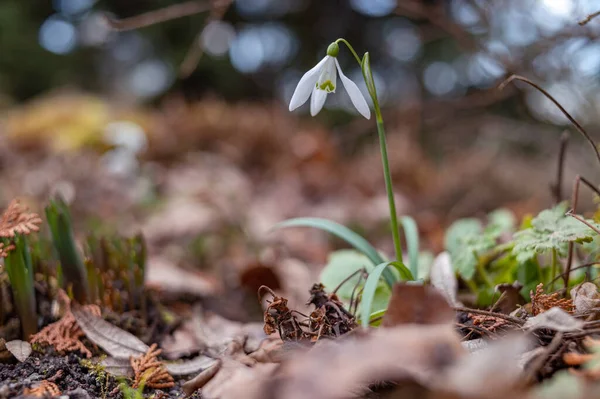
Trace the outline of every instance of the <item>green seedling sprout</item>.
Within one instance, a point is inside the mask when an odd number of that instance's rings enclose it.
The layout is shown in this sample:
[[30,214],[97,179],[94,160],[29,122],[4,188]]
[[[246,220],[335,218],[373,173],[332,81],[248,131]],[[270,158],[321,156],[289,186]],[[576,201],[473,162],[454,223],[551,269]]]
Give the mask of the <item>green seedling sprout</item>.
[[58,255],[65,284],[72,289],[73,295],[76,300],[81,303],[87,303],[90,298],[88,290],[88,281],[86,267],[80,255],[77,250],[72,228],[70,213],[67,205],[62,198],[58,197],[57,199],[51,201],[45,210],[52,237],[53,243]]
[[9,246],[13,247],[6,255],[4,261],[11,285],[15,306],[20,319],[23,339],[28,340],[31,335],[37,333],[37,322],[36,301],[34,287],[34,279],[31,258],[26,236],[17,233],[10,241],[6,239],[3,240],[6,249]]

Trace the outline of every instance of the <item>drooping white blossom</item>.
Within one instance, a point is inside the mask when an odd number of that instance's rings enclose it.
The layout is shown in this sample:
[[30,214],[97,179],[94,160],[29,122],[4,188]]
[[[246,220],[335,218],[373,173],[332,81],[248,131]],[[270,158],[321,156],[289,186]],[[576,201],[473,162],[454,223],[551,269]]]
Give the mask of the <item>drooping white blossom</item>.
[[356,84],[343,73],[336,57],[331,55],[326,55],[318,64],[303,75],[298,84],[290,101],[289,110],[292,111],[301,106],[311,97],[310,110],[312,116],[317,115],[321,110],[329,93],[335,93],[337,85],[337,74],[339,74],[343,86],[347,92],[353,104],[360,114],[370,120],[370,109],[364,97]]

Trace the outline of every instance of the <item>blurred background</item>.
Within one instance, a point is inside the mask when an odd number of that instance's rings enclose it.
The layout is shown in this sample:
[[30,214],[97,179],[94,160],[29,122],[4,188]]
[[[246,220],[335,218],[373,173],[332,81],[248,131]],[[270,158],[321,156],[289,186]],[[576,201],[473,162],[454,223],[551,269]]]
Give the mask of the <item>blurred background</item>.
[[[1,0],[0,9],[0,199],[3,204],[18,196],[39,210],[48,197],[58,193],[71,202],[80,229],[143,230],[160,261],[212,270],[262,252],[265,240],[277,240],[267,231],[274,223],[292,216],[321,216],[347,223],[388,251],[392,248],[386,230],[387,207],[374,121],[366,121],[354,111],[344,89],[329,97],[322,113],[311,119],[306,106],[291,114],[286,107],[300,76],[324,56],[329,43],[342,36],[361,54],[369,50],[388,132],[389,149],[400,213],[415,217],[426,247],[440,251],[444,228],[456,218],[479,215],[504,206],[521,215],[552,205],[551,187],[556,181],[562,132],[570,131],[560,198],[569,198],[575,173],[599,182],[598,163],[588,145],[551,101],[529,86],[517,82],[500,91],[496,86],[512,73],[524,76],[544,87],[597,139],[600,122],[600,18],[580,26],[579,21],[600,9],[598,0],[319,0],[236,0],[232,1],[116,0]],[[286,250],[318,263],[323,261],[329,242],[319,233],[289,232]],[[343,69],[366,92],[359,67],[343,46],[338,57]]]

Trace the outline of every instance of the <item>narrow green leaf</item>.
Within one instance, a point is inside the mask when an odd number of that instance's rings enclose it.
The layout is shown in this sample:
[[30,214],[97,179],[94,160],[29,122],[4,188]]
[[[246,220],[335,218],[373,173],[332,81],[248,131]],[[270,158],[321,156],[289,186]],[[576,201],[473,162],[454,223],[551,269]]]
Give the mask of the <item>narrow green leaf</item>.
[[388,309],[382,309],[371,313],[369,320],[369,324],[372,326],[378,326],[381,324],[383,317]]
[[406,242],[409,258],[409,264],[410,270],[413,276],[417,279],[419,267],[419,237],[417,225],[413,218],[409,216],[405,216],[401,218],[401,222]]
[[410,270],[400,262],[396,261],[385,262],[378,265],[371,271],[365,283],[363,290],[361,304],[361,323],[363,327],[368,328],[370,323],[370,317],[372,310],[373,302],[378,285],[379,280],[385,271],[389,271],[388,267],[394,267],[407,281],[414,280]]
[[[371,244],[358,234],[346,227],[330,220],[319,218],[308,218],[297,218],[284,221],[274,226],[274,229],[293,227],[311,227],[326,231],[340,238],[348,243],[366,256],[375,265],[379,265],[385,261],[383,258]],[[386,269],[382,274],[387,284],[391,287],[397,280],[397,279],[391,271]]]

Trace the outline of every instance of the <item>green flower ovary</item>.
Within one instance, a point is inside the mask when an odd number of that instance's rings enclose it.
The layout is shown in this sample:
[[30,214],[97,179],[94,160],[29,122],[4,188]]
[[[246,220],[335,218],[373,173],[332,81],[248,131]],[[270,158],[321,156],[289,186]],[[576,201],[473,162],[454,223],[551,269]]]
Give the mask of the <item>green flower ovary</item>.
[[323,90],[329,93],[330,92],[334,92],[335,90],[335,86],[332,82],[331,80],[326,80],[319,85],[319,83],[317,83],[317,88],[321,90]]

